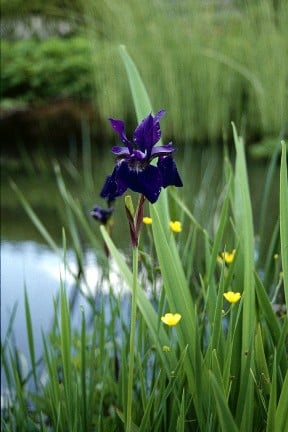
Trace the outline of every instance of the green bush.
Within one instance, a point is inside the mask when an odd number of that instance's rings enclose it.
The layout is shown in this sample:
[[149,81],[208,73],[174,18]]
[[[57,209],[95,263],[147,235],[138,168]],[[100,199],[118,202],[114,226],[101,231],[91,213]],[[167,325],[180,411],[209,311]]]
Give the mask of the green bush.
[[1,80],[2,98],[14,98],[19,99],[25,102],[30,102],[45,99],[61,97],[91,98],[93,91],[93,82],[90,58],[91,54],[88,42],[86,38],[79,36],[75,36],[70,38],[64,39],[57,37],[52,37],[42,41],[36,39],[17,41],[2,41],[2,67]]
[[58,17],[65,17],[67,20],[67,14],[73,15],[72,14],[81,10],[81,0],[49,0],[49,3],[45,0],[29,0],[29,2],[21,0],[2,0],[1,4],[1,8],[2,18],[12,18],[10,19],[21,18],[23,21],[23,17],[24,17],[30,14],[40,13],[42,15]]

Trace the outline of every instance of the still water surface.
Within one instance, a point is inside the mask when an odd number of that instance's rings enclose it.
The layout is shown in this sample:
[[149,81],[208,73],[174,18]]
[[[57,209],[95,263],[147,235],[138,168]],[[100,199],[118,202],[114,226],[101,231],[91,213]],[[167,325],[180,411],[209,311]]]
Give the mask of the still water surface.
[[[24,291],[26,287],[28,295],[32,320],[36,352],[40,356],[42,343],[41,338],[41,330],[47,330],[51,327],[54,308],[53,300],[58,298],[62,283],[69,297],[73,302],[73,325],[78,326],[81,321],[81,308],[86,309],[87,315],[91,312],[91,307],[87,304],[86,296],[93,297],[95,301],[95,310],[102,305],[101,299],[109,294],[108,280],[103,280],[95,255],[92,251],[87,251],[85,258],[85,282],[80,283],[80,290],[76,287],[74,276],[77,272],[77,264],[72,252],[67,252],[66,260],[69,272],[59,257],[47,247],[33,241],[9,242],[3,241],[1,247],[1,261],[2,265],[1,280],[2,287],[1,292],[1,339],[4,340],[7,332],[13,308],[16,307],[16,312],[13,324],[13,337],[18,349],[27,357],[28,353],[24,300]],[[109,272],[110,284],[115,287],[115,293],[124,297],[128,290],[123,283],[113,263]],[[105,312],[107,323],[111,319],[108,304]]]

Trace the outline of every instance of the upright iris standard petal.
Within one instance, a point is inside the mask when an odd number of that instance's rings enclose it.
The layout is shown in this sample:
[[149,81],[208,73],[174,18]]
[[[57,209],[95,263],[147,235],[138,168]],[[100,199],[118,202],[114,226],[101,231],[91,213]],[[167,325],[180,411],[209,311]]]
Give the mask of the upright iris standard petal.
[[[109,120],[112,126],[125,146],[113,146],[112,151],[116,157],[115,167],[111,175],[107,177],[101,192],[101,197],[112,200],[119,196],[123,195],[128,188],[143,195],[152,203],[156,202],[160,194],[162,188],[171,185],[179,187],[183,185],[174,161],[171,154],[175,151],[171,141],[168,145],[154,146],[161,139],[161,132],[159,120],[164,116],[166,110],[161,110],[154,116],[150,114],[142,120],[136,128],[133,135],[133,142],[128,140],[125,130],[125,126],[124,121],[110,118]],[[152,165],[151,163],[154,158],[158,158],[157,166]]]
[[125,131],[125,125],[124,121],[110,118],[109,120],[111,124],[113,129],[117,132],[122,142],[127,145],[128,148],[131,153],[133,149],[133,146],[131,142],[127,139]]
[[146,151],[148,156],[150,156],[152,148],[161,138],[161,132],[159,120],[162,118],[165,113],[165,109],[157,113],[154,118],[151,113],[145,118],[142,121],[135,130],[133,137],[134,141],[138,146],[142,152]]

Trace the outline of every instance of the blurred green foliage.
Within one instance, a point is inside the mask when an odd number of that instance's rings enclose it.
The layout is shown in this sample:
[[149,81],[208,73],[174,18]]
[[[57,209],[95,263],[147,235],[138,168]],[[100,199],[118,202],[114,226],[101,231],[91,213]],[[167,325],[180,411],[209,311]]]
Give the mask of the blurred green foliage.
[[23,0],[1,0],[1,10],[2,18],[9,18],[13,19],[18,18],[25,19],[25,16],[32,14],[39,13],[43,16],[44,15],[51,17],[52,15],[60,17],[65,17],[65,19],[69,18],[69,14],[72,16],[73,13],[77,13],[81,12],[81,1],[77,0],[49,0],[49,3],[45,0],[31,0],[27,1]]
[[[119,60],[118,45],[124,44],[138,66],[144,82],[149,89],[154,111],[165,107],[169,113],[164,121],[169,134],[184,142],[217,143],[231,134],[231,120],[237,125],[248,140],[269,136],[274,137],[284,136],[287,127],[288,93],[287,87],[288,77],[288,9],[286,0],[279,0],[276,5],[272,0],[227,2],[188,0],[173,2],[150,0],[146,2],[139,0],[99,2],[87,0],[84,6],[90,40],[94,40],[95,53],[102,51],[102,62],[95,75],[97,100],[105,117],[109,115],[127,117],[133,112],[130,94],[125,82],[122,64]],[[101,29],[103,41],[99,43],[96,39]]]
[[68,38],[54,37],[41,41],[35,39],[18,41],[2,41],[2,69],[1,76],[2,98],[15,98],[24,102],[30,102],[48,98],[61,97],[92,98],[93,90],[93,82],[91,64],[89,60],[91,56],[89,45],[86,38],[79,36]]
[[[144,82],[149,89],[154,110],[165,108],[168,112],[165,129],[168,135],[187,143],[221,143],[231,137],[231,121],[235,122],[247,141],[258,141],[268,137],[273,141],[280,137],[285,138],[288,125],[288,72],[288,9],[286,0],[267,0],[251,2],[236,0],[223,3],[218,1],[183,0],[179,2],[168,2],[164,0],[136,0],[100,2],[93,0],[54,1],[34,0],[27,2],[20,0],[3,0],[2,5],[2,14],[6,20],[27,21],[28,27],[31,14],[38,14],[44,22],[54,23],[59,19],[70,25],[69,37],[63,38],[55,36],[46,40],[32,39],[25,41],[2,41],[2,106],[8,107],[16,99],[26,102],[57,97],[81,97],[93,99],[102,117],[112,116],[134,121],[134,109],[124,70],[118,50],[120,43],[125,45],[139,67]],[[108,125],[105,132],[109,133]]]

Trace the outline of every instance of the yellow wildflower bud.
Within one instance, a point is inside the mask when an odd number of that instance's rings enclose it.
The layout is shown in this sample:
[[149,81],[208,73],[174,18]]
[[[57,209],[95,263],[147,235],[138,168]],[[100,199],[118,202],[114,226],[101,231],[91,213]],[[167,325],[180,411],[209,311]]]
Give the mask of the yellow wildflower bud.
[[143,217],[143,223],[147,225],[151,225],[152,223],[152,218],[150,217],[145,216],[147,217]]
[[230,303],[235,303],[239,301],[241,297],[241,294],[238,292],[229,291],[223,294],[226,300]]
[[178,313],[173,314],[171,313],[166,313],[165,315],[161,317],[162,322],[167,325],[169,326],[173,326],[177,325],[181,318],[181,315]]
[[232,252],[222,252],[218,258],[217,257],[218,262],[222,264],[224,261],[227,264],[231,264],[233,261],[236,253],[236,249],[233,249]]
[[182,227],[181,222],[177,221],[170,221],[169,226],[171,230],[172,231],[178,233],[182,231]]

